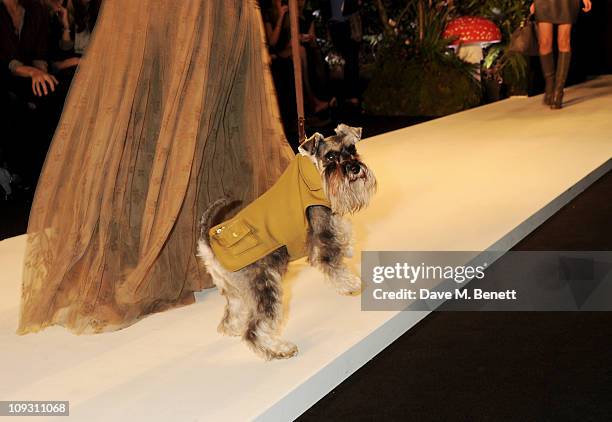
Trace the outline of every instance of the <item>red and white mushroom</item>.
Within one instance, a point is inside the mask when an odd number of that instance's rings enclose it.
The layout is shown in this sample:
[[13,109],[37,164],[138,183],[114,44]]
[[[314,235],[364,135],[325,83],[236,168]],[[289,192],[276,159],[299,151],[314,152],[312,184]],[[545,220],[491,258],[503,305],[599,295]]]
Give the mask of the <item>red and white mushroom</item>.
[[472,63],[478,63],[483,59],[482,49],[492,44],[501,42],[502,37],[501,32],[493,21],[481,17],[465,16],[451,20],[447,25],[442,36],[446,38],[455,38],[451,45],[462,59]]

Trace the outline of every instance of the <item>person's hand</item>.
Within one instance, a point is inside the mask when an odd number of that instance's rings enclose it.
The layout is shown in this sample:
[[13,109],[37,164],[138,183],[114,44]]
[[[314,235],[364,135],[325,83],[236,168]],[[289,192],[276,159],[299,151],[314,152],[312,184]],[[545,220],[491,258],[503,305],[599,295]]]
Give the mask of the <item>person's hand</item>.
[[533,3],[530,5],[529,12],[530,10],[530,15],[533,15],[535,12],[535,3]]
[[59,83],[55,77],[41,70],[36,68],[32,68],[30,76],[32,81],[32,89],[33,93],[37,96],[45,96],[49,94],[49,90],[54,93],[56,85]]
[[585,12],[589,12],[591,10],[592,6],[591,0],[583,0],[583,2],[584,6],[582,10]]
[[289,6],[287,5],[282,5],[280,9],[280,18],[285,17],[283,16],[289,12]]

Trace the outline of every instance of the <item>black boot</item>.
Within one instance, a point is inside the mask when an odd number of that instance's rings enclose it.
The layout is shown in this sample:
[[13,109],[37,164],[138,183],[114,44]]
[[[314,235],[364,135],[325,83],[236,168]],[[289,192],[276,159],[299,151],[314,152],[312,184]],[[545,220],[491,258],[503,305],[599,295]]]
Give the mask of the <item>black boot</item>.
[[557,64],[557,68],[555,80],[555,84],[551,107],[551,109],[558,109],[562,108],[564,88],[570,65],[571,57],[571,52],[559,52]]
[[540,59],[542,71],[545,81],[545,92],[543,102],[546,105],[551,105],[552,103],[553,92],[555,84],[555,66],[552,52],[545,55],[540,55]]

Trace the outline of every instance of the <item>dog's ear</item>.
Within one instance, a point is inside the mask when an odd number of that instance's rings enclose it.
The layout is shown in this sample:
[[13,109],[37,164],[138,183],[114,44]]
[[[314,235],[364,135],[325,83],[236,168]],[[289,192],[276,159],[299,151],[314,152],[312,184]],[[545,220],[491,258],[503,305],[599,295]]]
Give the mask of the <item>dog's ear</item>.
[[310,137],[305,140],[298,148],[299,153],[304,156],[315,156],[319,147],[319,144],[324,141],[323,135],[317,132]]
[[339,124],[335,130],[335,131],[338,136],[342,136],[348,138],[352,143],[356,143],[361,140],[362,128],[360,127],[351,127],[345,124]]

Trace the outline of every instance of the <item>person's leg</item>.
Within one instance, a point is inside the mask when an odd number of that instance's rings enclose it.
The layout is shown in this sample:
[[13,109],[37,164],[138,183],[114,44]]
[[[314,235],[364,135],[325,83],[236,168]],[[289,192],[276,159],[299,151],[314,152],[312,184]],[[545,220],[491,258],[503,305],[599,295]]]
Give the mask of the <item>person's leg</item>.
[[337,92],[342,96],[346,96],[345,88],[346,66],[346,61],[344,47],[345,46],[344,39],[344,30],[343,32],[344,24],[337,22],[330,22],[329,27],[329,35],[334,49],[345,61],[344,70],[344,74],[341,85],[341,90]]
[[320,98],[324,98],[326,94],[329,94],[326,64],[321,49],[315,47],[311,48],[306,48],[307,58],[308,56],[309,71],[314,92]]
[[549,22],[538,22],[538,37],[539,51],[540,55],[546,55],[552,53],[553,33],[553,24]]
[[551,107],[551,108],[556,109],[562,108],[563,96],[563,92],[570,65],[571,57],[571,24],[562,24],[558,26],[558,39],[557,39],[559,51],[555,79],[555,85]]
[[560,24],[558,27],[557,36],[557,40],[558,48],[559,52],[571,52],[571,47],[570,43],[571,41],[571,32],[572,24]]
[[352,48],[351,44],[358,44],[350,39],[350,28],[347,22],[330,24],[330,34],[333,46],[345,61],[344,69],[343,88],[342,94],[349,100],[356,96],[354,92],[356,91],[354,86],[355,73],[358,72],[358,60],[356,60],[358,53],[358,49]]
[[49,146],[53,137],[62,112],[64,102],[70,83],[70,78],[64,80],[58,77],[60,83],[46,95],[40,97],[35,95],[32,90],[32,83],[29,78],[13,77],[9,87],[15,104],[20,110],[19,114],[20,118],[16,124],[18,128],[16,136],[14,141],[19,143],[15,153],[20,157],[16,161],[18,168],[17,172],[23,175],[27,184],[35,185],[43,166]]
[[300,46],[300,56],[302,68],[302,78],[304,90],[305,97],[310,106],[314,113],[317,113],[324,110],[329,107],[328,103],[317,98],[310,84],[308,64],[308,59],[306,49],[302,46]]
[[551,23],[543,22],[538,22],[538,36],[540,61],[545,82],[545,93],[543,103],[551,106],[555,82],[555,68],[552,50],[553,32],[553,26]]
[[31,79],[13,76],[9,80],[7,86],[11,103],[11,110],[12,118],[7,121],[12,128],[9,132],[11,137],[7,143],[6,152],[11,165],[11,172],[19,174],[23,178],[25,185],[34,186],[40,170],[38,142],[40,138],[43,125],[40,121],[39,109],[44,99],[33,94]]
[[345,56],[346,63],[345,68],[345,89],[348,101],[355,105],[358,103],[359,89],[359,44],[349,37],[351,32],[347,33],[348,38],[346,43]]

